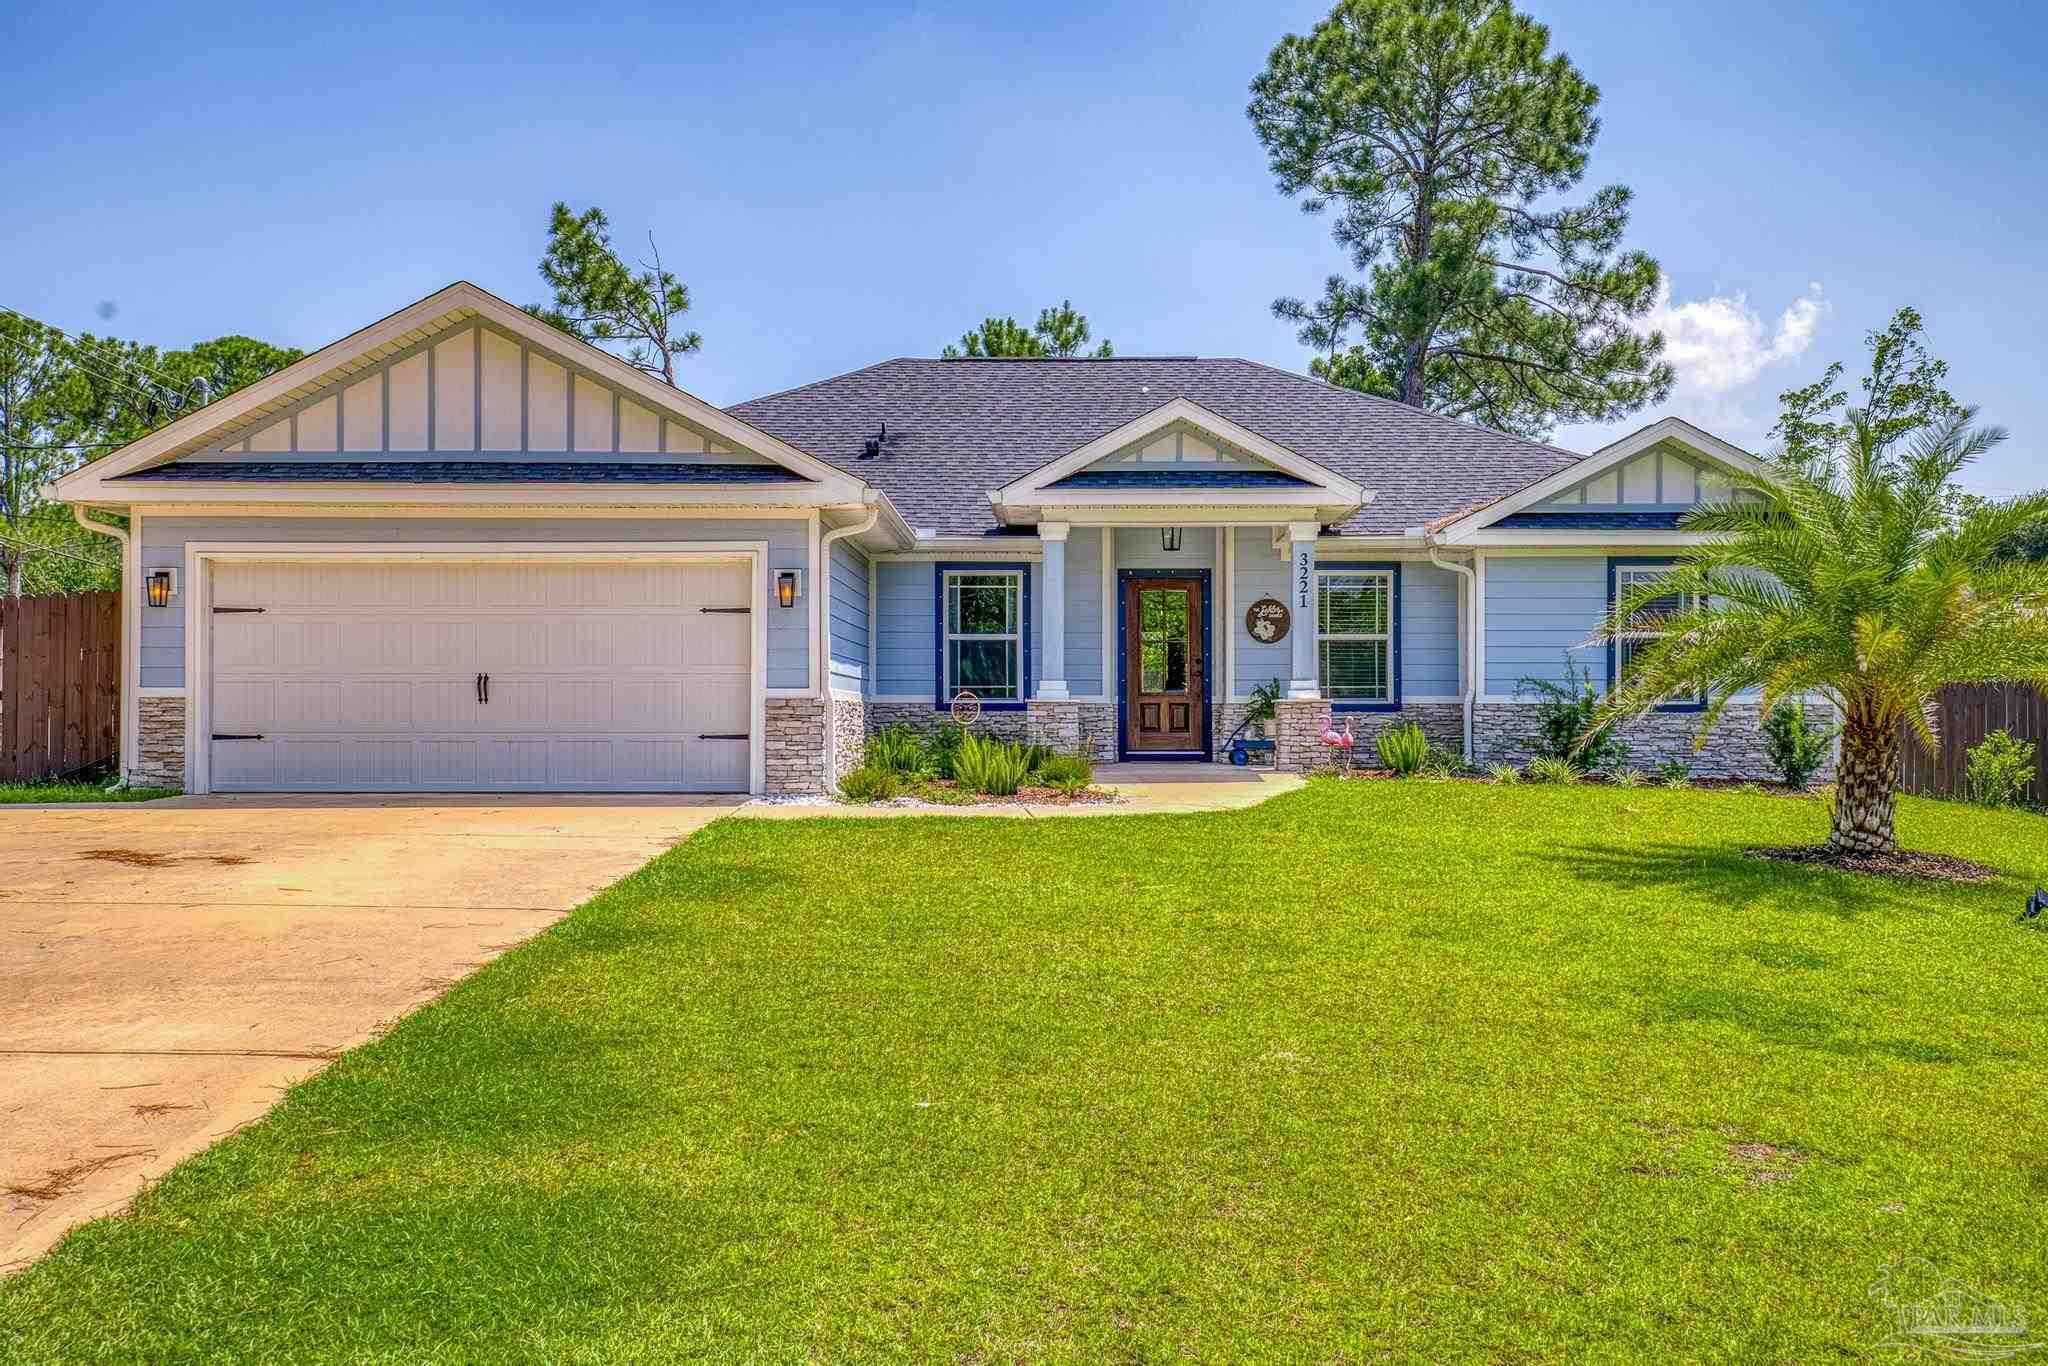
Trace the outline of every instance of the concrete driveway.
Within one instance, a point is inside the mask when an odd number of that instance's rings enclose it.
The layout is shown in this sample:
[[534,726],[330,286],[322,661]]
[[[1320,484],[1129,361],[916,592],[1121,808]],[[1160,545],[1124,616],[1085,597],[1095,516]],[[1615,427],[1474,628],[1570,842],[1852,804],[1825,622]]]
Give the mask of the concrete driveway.
[[742,799],[521,797],[333,798],[189,798],[121,806],[0,806],[0,1275],[27,1263],[77,1222],[116,1209],[178,1161],[260,1116],[287,1088],[729,809]]

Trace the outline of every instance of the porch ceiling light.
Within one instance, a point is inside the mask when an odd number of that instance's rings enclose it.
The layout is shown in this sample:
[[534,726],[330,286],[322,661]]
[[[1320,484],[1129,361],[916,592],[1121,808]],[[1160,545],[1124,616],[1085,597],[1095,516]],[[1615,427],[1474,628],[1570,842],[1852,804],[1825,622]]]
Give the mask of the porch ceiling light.
[[1165,552],[1176,552],[1180,550],[1182,545],[1182,528],[1175,526],[1163,527],[1161,531],[1162,547]]
[[146,602],[152,608],[168,607],[176,591],[176,572],[173,568],[149,570],[145,580]]

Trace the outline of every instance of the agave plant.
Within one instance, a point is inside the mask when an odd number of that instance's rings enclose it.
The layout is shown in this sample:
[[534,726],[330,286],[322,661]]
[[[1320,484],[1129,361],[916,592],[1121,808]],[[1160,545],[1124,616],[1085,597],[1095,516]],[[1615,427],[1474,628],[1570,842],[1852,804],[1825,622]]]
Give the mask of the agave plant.
[[1841,752],[1827,849],[1836,855],[1896,852],[1894,817],[1902,732],[1909,727],[1931,751],[1940,746],[1925,717],[1934,692],[1948,684],[1999,681],[2048,682],[2048,565],[2016,561],[2001,552],[2007,541],[2048,523],[2048,495],[1963,502],[1953,482],[1960,470],[2005,437],[2001,429],[1972,426],[1974,410],[1952,406],[1929,421],[1906,426],[1866,409],[1851,409],[1826,450],[1796,449],[1770,458],[1762,473],[1738,479],[1755,496],[1696,506],[1681,525],[1710,539],[1680,554],[1675,570],[1620,595],[1604,628],[1606,637],[1635,643],[1630,670],[1600,706],[1601,720],[1620,720],[1677,696],[1705,696],[1699,744],[1738,692],[1759,689],[1765,715],[1789,698],[1816,693],[1832,703],[1841,719]]

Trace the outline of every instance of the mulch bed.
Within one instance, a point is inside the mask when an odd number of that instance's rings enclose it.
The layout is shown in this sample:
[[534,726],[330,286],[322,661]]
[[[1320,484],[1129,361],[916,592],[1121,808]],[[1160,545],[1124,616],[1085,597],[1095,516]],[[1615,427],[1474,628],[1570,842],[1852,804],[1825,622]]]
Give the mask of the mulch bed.
[[1994,870],[1968,860],[1943,854],[1902,850],[1897,853],[1864,855],[1831,853],[1823,846],[1751,848],[1743,852],[1749,857],[1823,866],[1840,870],[1880,876],[1973,883],[1997,880],[1999,875]]

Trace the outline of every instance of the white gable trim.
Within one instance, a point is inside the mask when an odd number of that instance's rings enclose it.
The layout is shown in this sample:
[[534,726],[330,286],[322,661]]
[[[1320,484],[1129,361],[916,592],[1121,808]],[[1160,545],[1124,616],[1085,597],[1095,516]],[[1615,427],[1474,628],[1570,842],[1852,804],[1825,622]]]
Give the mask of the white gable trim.
[[108,479],[196,450],[224,431],[286,409],[319,388],[336,383],[417,341],[477,317],[559,358],[571,369],[591,373],[660,414],[683,420],[729,444],[781,464],[816,482],[805,500],[826,503],[857,502],[866,483],[689,394],[662,383],[604,351],[569,336],[471,283],[461,280],[113,453],[64,476],[52,487],[59,500],[118,504],[130,501],[134,486],[107,485]]
[[[1174,399],[989,493],[999,521],[1026,520],[1039,508],[1113,505],[1125,503],[1212,505],[1282,504],[1300,507],[1315,506],[1345,514],[1370,501],[1372,493],[1351,480],[1185,397]],[[1310,485],[1298,490],[1132,490],[1123,496],[1098,489],[1055,489],[1052,484],[1181,422],[1194,427]]]
[[1536,542],[1570,534],[1587,541],[1586,532],[1496,532],[1482,538],[1479,533],[1499,520],[1545,500],[1617,466],[1667,440],[1686,447],[1704,459],[1747,474],[1762,475],[1769,468],[1758,458],[1682,419],[1669,416],[1616,440],[1545,478],[1469,514],[1444,528],[1434,539],[1446,544],[1507,544],[1507,540]]

